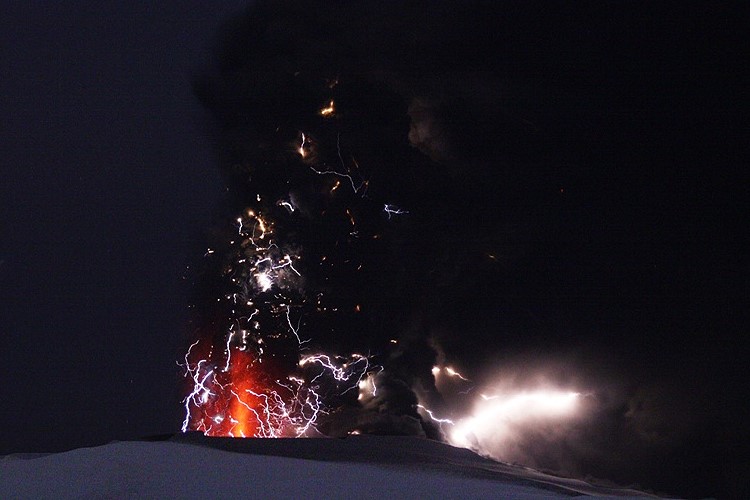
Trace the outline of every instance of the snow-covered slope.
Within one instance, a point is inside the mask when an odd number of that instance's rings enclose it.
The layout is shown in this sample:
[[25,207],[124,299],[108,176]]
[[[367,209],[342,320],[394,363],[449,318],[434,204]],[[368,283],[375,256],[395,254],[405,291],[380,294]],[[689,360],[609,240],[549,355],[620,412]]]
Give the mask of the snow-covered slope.
[[580,481],[563,479],[486,460],[468,451],[422,439],[405,437],[359,436],[342,439],[313,439],[251,440],[208,438],[192,435],[179,435],[163,441],[117,442],[103,446],[35,457],[12,455],[0,459],[0,498],[131,498],[135,497],[166,498],[503,498],[530,499],[553,498],[581,495],[646,497],[641,492],[599,488]]

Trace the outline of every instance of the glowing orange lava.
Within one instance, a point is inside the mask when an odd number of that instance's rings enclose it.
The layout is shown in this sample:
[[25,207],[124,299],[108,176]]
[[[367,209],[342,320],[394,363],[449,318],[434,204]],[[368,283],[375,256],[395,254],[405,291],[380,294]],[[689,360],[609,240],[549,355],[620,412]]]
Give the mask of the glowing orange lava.
[[247,352],[235,351],[230,362],[229,376],[231,389],[222,395],[230,397],[228,412],[223,422],[228,424],[217,430],[218,434],[209,434],[238,437],[248,437],[257,435],[259,424],[258,412],[262,411],[262,400],[253,394],[260,394],[262,390],[253,369],[254,360]]
[[260,421],[264,408],[264,401],[258,395],[264,392],[262,372],[256,368],[256,361],[251,353],[234,349],[224,369],[210,370],[207,366],[201,373],[203,389],[197,392],[195,397],[201,404],[192,409],[190,429],[200,431],[209,436],[244,437],[251,437],[259,434]]
[[[187,371],[192,381],[193,390],[185,401],[187,414],[182,431],[193,430],[214,437],[302,437],[313,431],[316,418],[321,410],[320,396],[306,386],[304,380],[293,375],[282,376],[278,366],[266,360],[262,362],[255,351],[233,348],[228,359],[220,355],[218,362],[213,359],[218,350],[210,349],[206,352],[199,353],[195,343],[186,360]],[[190,360],[189,356],[195,356],[198,361]]]

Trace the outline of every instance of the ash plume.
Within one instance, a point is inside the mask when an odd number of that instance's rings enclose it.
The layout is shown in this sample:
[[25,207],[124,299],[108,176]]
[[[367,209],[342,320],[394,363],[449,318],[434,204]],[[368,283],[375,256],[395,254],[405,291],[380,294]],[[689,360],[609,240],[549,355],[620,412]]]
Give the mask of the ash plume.
[[[544,78],[546,72],[575,83],[577,68],[592,66],[581,54],[567,66],[555,60],[553,42],[538,42],[555,23],[554,14],[535,12],[529,17],[491,2],[412,2],[398,6],[383,2],[257,2],[225,25],[216,42],[214,65],[195,77],[195,93],[209,112],[218,164],[226,182],[225,221],[252,206],[273,219],[275,234],[284,234],[279,256],[290,254],[300,275],[284,300],[293,316],[270,318],[299,338],[277,341],[274,374],[296,370],[297,355],[322,352],[343,358],[355,352],[373,363],[352,377],[357,381],[327,399],[326,409],[316,416],[316,430],[339,437],[354,432],[413,434],[446,440],[483,391],[488,399],[508,396],[492,390],[529,394],[560,389],[579,398],[582,413],[567,422],[518,422],[498,438],[461,437],[470,447],[495,458],[579,476],[655,480],[643,464],[657,467],[658,457],[682,453],[715,415],[686,416],[698,409],[689,392],[676,390],[681,369],[660,364],[657,352],[644,362],[628,334],[571,334],[578,324],[590,329],[586,300],[605,302],[612,290],[583,283],[584,297],[568,296],[591,263],[560,263],[571,238],[569,221],[583,210],[566,202],[564,184],[589,174],[555,157],[564,140],[547,135],[573,121],[578,101]],[[236,225],[218,223],[197,283],[195,327],[221,345],[231,322],[233,303],[213,299],[226,293]]]

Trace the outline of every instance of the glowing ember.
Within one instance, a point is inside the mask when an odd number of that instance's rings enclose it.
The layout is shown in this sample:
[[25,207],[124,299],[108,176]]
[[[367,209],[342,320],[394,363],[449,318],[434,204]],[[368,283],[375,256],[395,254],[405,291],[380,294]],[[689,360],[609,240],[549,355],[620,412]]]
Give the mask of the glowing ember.
[[335,112],[335,108],[334,101],[330,100],[327,106],[324,107],[319,110],[319,114],[324,117],[329,117],[334,116]]

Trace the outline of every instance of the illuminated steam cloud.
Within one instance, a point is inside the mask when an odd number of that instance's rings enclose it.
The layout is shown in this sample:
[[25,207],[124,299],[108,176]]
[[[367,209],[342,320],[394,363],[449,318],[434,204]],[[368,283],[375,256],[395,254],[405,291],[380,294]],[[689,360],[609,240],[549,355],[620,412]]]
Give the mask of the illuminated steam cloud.
[[502,450],[496,458],[512,461],[511,454],[506,451],[515,435],[523,432],[523,427],[527,425],[544,424],[551,420],[569,416],[575,412],[580,394],[575,392],[565,392],[550,390],[533,391],[505,394],[480,395],[481,399],[474,407],[470,416],[462,418],[448,432],[449,442],[460,447],[472,448],[482,453],[492,455],[492,450]]

